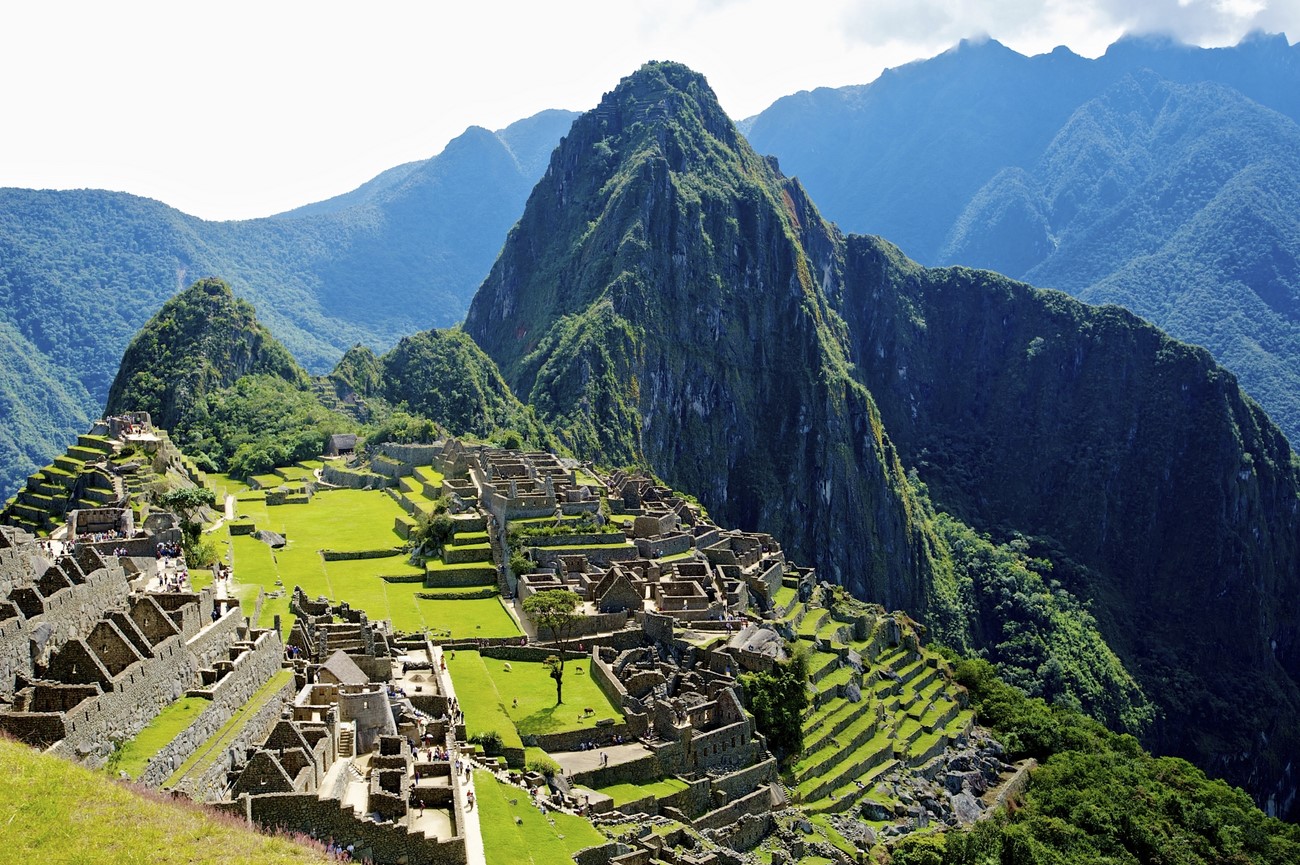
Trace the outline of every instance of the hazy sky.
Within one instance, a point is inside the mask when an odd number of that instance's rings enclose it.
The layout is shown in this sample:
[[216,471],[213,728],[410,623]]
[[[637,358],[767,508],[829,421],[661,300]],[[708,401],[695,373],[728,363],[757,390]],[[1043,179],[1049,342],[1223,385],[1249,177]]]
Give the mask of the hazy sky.
[[0,186],[116,189],[156,198],[190,213],[212,219],[267,215],[347,191],[394,164],[430,157],[472,123],[494,129],[546,108],[586,109],[645,60],[679,60],[706,74],[726,110],[737,119],[759,112],[778,97],[803,89],[870,82],[885,68],[936,54],[963,37],[987,34],[1025,54],[1041,53],[1061,44],[1094,57],[1123,32],[1164,32],[1203,46],[1231,44],[1253,28],[1300,36],[1300,0],[698,0],[615,0],[359,2],[268,0],[196,4],[179,2],[20,2],[0,8],[0,105]]

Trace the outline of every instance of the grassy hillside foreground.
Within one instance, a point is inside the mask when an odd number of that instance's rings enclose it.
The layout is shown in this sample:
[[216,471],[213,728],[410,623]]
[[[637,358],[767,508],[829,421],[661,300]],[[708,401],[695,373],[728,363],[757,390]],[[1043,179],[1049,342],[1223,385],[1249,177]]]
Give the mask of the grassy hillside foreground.
[[325,853],[285,839],[268,837],[243,828],[239,821],[222,818],[190,804],[176,804],[134,794],[130,789],[64,760],[42,755],[20,744],[0,738],[0,766],[4,766],[4,783],[0,787],[0,845],[5,861],[39,861],[45,863],[266,863],[264,864],[326,862]]

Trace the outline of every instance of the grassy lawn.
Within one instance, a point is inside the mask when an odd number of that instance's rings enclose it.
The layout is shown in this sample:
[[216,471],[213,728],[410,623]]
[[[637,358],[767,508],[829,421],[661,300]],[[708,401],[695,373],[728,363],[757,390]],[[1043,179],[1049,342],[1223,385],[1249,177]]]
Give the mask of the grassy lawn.
[[633,801],[639,800],[651,795],[661,799],[686,789],[688,785],[684,782],[675,778],[666,778],[659,781],[643,784],[623,783],[597,788],[598,792],[610,796],[614,801],[615,807],[619,807]]
[[572,854],[582,849],[605,843],[607,839],[582,817],[550,811],[545,818],[520,788],[501,784],[489,771],[475,770],[474,780],[486,861],[490,865],[572,865]]
[[199,808],[142,797],[96,773],[65,760],[43,755],[15,742],[0,739],[0,765],[5,766],[5,782],[0,791],[0,832],[0,845],[7,861],[62,865],[66,863],[253,863],[272,865],[326,861],[324,854],[284,840],[260,835],[243,827],[242,822],[219,818]]
[[431,466],[423,466],[413,468],[413,477],[441,488],[445,476]]
[[198,697],[183,697],[162,710],[150,723],[133,738],[125,743],[120,751],[109,763],[106,768],[112,774],[122,770],[132,779],[138,779],[143,772],[149,760],[193,722],[204,709],[211,705],[211,700]]
[[498,732],[507,747],[523,748],[522,743],[514,724],[505,710],[504,701],[477,651],[459,651],[445,654],[447,668],[451,674],[456,696],[465,715],[466,734],[470,737],[492,731]]
[[666,556],[659,557],[658,561],[665,563],[684,560],[693,558],[696,550],[692,549],[681,553],[673,554]]
[[604,485],[593,475],[581,469],[575,469],[574,473],[575,477],[575,482],[580,485],[585,485],[594,487],[598,489],[603,489]]
[[[408,590],[422,620],[428,628],[440,631],[450,631],[453,638],[502,637],[523,636],[515,621],[505,609],[500,597],[472,600],[430,600],[415,597],[415,593],[424,590],[419,584],[388,584],[388,590]],[[395,618],[393,626],[400,629]]]
[[[250,536],[229,537],[236,583],[235,591],[247,616],[252,614],[259,586],[270,592],[279,578],[287,596],[265,601],[258,626],[269,627],[276,612],[282,615],[282,627],[289,628],[288,600],[294,586],[300,586],[310,598],[322,596],[365,610],[372,619],[389,619],[398,631],[418,632],[430,629],[449,631],[456,638],[521,636],[521,632],[497,596],[471,600],[421,599],[416,594],[427,591],[422,582],[390,583],[383,576],[422,576],[425,569],[410,564],[403,554],[367,559],[324,561],[320,549],[354,551],[395,547],[401,542],[393,531],[393,520],[404,512],[386,494],[376,491],[333,490],[316,494],[308,505],[267,508],[263,500],[239,501],[239,513],[251,515],[258,527],[280,532],[289,540],[285,548],[276,551]],[[457,570],[456,566],[431,561],[430,570]]]
[[[564,703],[558,707],[555,702],[555,684],[542,662],[510,662],[484,657],[482,662],[499,693],[510,697],[509,703],[503,707],[522,735],[557,732],[595,727],[596,721],[603,718],[622,720],[623,714],[608,699],[591,678],[589,659],[566,662],[563,680]],[[583,718],[584,708],[593,708],[594,714]],[[505,668],[508,662],[511,668],[508,673]]]
[[250,716],[260,710],[293,676],[292,670],[280,669],[256,692],[250,700],[238,709],[226,723],[206,742],[195,751],[172,775],[164,784],[170,785],[175,783],[192,769],[196,767],[209,765],[224,754],[226,746],[242,728]]
[[320,461],[311,461],[315,465],[306,463],[276,469],[275,473],[288,481],[293,481],[314,480],[313,468],[319,468],[321,464]]

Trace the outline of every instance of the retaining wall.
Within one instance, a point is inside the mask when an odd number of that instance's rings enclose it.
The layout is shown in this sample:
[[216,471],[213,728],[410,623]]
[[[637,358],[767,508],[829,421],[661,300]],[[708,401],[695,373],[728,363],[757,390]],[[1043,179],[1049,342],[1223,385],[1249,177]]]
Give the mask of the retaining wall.
[[457,823],[457,836],[443,843],[420,833],[408,833],[404,827],[392,824],[384,825],[359,817],[349,808],[341,808],[337,800],[319,800],[314,793],[282,793],[243,797],[238,801],[220,806],[261,826],[272,829],[280,828],[314,834],[318,837],[332,837],[336,842],[357,847],[355,857],[384,865],[411,862],[429,863],[433,865],[463,865],[466,861],[464,831],[458,809],[452,807],[451,812]]
[[186,729],[182,731],[150,760],[139,779],[144,784],[154,787],[160,786],[191,754],[201,746],[246,703],[270,678],[280,667],[283,657],[283,644],[275,631],[265,631],[259,635],[252,648],[235,659],[234,668],[208,690],[212,701]]

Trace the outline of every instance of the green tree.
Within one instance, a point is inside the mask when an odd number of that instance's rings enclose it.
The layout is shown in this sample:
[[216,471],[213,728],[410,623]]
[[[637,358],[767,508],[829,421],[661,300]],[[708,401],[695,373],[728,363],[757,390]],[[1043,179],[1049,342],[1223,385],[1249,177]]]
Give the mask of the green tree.
[[803,748],[802,712],[808,705],[807,683],[808,677],[806,653],[797,650],[789,661],[776,663],[771,672],[760,672],[744,675],[741,680],[747,697],[750,711],[754,714],[757,727],[767,739],[770,748],[779,759],[797,755]]
[[187,561],[192,566],[198,567],[210,563],[214,550],[209,546],[205,547],[200,541],[200,524],[193,518],[202,507],[215,507],[216,501],[214,491],[206,487],[188,487],[167,492],[160,496],[158,502],[160,506],[175,513],[180,518],[184,549]]
[[418,523],[415,538],[417,550],[423,549],[425,555],[439,556],[447,545],[453,541],[455,534],[455,523],[447,513],[444,505],[442,510],[428,515],[422,514],[418,517]]
[[582,617],[578,611],[579,597],[567,589],[552,589],[538,592],[524,599],[523,609],[533,622],[540,634],[543,629],[549,630],[558,645],[559,656],[551,656],[544,662],[550,670],[550,676],[556,681],[557,695],[557,705],[562,703],[562,682],[564,670],[564,654],[575,627]]

